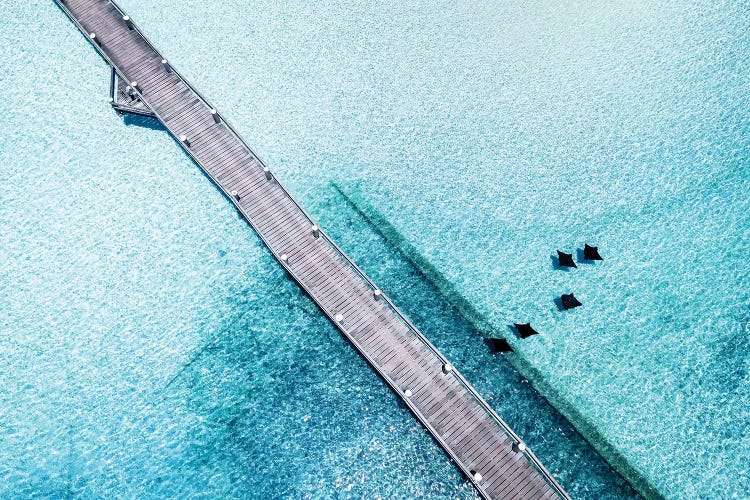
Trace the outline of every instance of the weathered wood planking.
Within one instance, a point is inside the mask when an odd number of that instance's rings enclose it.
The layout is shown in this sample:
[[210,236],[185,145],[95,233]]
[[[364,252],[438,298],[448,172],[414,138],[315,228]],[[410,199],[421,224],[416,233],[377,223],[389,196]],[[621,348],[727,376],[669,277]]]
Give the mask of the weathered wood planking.
[[135,25],[124,20],[124,13],[115,3],[107,0],[55,0],[117,72],[120,79],[134,87],[141,99],[196,162],[237,207],[288,273],[309,295],[399,396],[468,477],[483,497],[493,499],[528,499],[569,498],[529,449],[513,447],[521,441],[447,360],[400,312],[384,294],[377,295],[375,285],[310,218],[226,121],[215,118],[207,101],[173,68],[166,68],[162,62],[163,57]]

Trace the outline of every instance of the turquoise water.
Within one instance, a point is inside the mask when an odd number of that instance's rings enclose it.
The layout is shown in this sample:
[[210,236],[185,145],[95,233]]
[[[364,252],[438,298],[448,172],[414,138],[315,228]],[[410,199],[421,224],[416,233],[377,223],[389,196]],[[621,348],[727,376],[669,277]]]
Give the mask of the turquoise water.
[[[0,497],[108,497],[474,498],[473,490],[428,435],[282,270],[228,203],[170,138],[151,121],[116,117],[106,102],[109,70],[67,18],[50,1],[0,1],[0,87],[0,327]],[[352,71],[318,82],[308,66],[339,27],[347,41],[317,64],[369,64],[358,50],[355,11],[379,21],[391,15],[390,7],[353,4],[292,6],[273,3],[129,1],[121,3],[159,46],[236,125],[336,239],[470,379],[576,498],[631,498],[636,495],[503,358],[491,356],[479,340],[481,335],[329,185],[341,172],[344,157],[324,146],[343,142],[354,148],[378,148],[376,136],[360,135],[338,115],[357,110],[352,95],[358,92]],[[429,5],[408,13],[419,23]],[[221,29],[207,25],[196,11],[213,20]],[[311,121],[315,115],[327,124],[321,129]]]
[[[482,329],[509,336],[518,354],[510,359],[641,491],[673,498],[746,498],[750,489],[750,291],[750,117],[750,13],[747,2],[629,1],[583,6],[572,2],[509,2],[500,7],[477,7],[479,16],[439,10],[430,22],[414,26],[409,35],[421,49],[408,55],[412,72],[388,86],[382,112],[389,122],[351,125],[385,137],[376,153],[352,158],[363,166],[357,179],[341,177],[340,188],[432,277],[441,289]],[[599,245],[606,261],[566,272],[553,268],[555,249],[575,252],[586,242]],[[543,335],[523,341],[512,335],[509,324],[530,321]],[[574,311],[560,312],[552,299],[573,291],[584,305]],[[440,71],[447,53],[432,44],[454,35],[453,67]],[[353,116],[366,116],[371,107],[365,99]],[[415,88],[421,98],[419,107],[407,105]]]

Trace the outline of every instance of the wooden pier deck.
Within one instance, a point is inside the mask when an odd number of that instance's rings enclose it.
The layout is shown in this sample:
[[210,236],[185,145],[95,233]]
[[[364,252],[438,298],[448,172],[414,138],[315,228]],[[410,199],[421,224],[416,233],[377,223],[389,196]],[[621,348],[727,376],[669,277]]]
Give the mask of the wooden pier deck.
[[536,457],[487,404],[464,378],[375,285],[316,224],[225,120],[164,58],[116,3],[108,0],[55,0],[117,73],[121,81],[127,82],[185,150],[236,206],[287,272],[307,293],[368,362],[404,401],[407,406],[466,475],[482,497],[490,499],[532,499],[569,498]]

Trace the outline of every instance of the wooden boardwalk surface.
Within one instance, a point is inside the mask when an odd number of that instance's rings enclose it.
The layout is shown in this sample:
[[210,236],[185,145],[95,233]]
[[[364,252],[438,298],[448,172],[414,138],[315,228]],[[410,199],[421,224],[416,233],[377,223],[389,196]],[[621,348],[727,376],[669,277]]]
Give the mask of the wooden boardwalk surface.
[[106,0],[55,0],[115,70],[122,81],[129,82],[143,101],[196,162],[237,207],[288,273],[309,295],[399,396],[468,477],[482,497],[494,499],[543,499],[568,497],[537,459],[446,359],[398,310],[392,303],[315,223],[227,123],[208,103],[163,57],[114,2]]

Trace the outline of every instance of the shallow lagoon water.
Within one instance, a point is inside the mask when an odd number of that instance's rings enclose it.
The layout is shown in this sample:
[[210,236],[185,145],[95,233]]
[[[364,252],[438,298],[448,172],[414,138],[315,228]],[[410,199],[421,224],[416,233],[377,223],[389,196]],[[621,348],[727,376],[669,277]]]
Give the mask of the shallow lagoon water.
[[[576,3],[543,2],[530,8],[516,1],[482,19],[476,17],[472,49],[456,62],[455,74],[468,76],[454,85],[439,80],[425,92],[425,116],[394,105],[389,111],[409,127],[396,127],[383,151],[400,151],[410,145],[410,155],[372,158],[358,180],[341,178],[340,189],[421,267],[478,328],[509,337],[518,353],[512,361],[642,492],[674,498],[745,498],[750,490],[750,383],[750,265],[750,122],[747,111],[750,100],[750,19],[746,2],[654,2],[618,2],[584,7]],[[576,254],[585,242],[600,245],[606,261],[566,271],[554,268],[556,248]],[[527,340],[517,339],[509,324],[530,321],[543,335]],[[579,310],[560,312],[553,299],[571,291],[584,303]],[[470,68],[488,61],[497,71],[490,77],[472,74]],[[453,103],[444,107],[446,89],[452,90]],[[439,56],[421,54],[436,64]],[[387,160],[388,168],[373,168]]]
[[[67,18],[49,1],[3,2],[0,22],[2,105],[0,109],[0,261],[0,497],[290,497],[473,498],[473,490],[416,421],[276,264],[249,227],[163,130],[148,120],[115,117],[106,102],[108,70]],[[629,498],[635,494],[502,358],[488,355],[476,331],[328,185],[338,167],[335,155],[312,157],[309,141],[324,137],[284,106],[300,102],[298,86],[276,88],[251,71],[259,61],[275,60],[257,47],[257,29],[271,29],[256,18],[259,11],[278,23],[288,23],[287,15],[269,4],[129,2],[123,5],[170,58],[223,110],[332,234],[467,375],[576,498]],[[231,37],[224,37],[194,15],[196,8],[218,22],[239,21]],[[232,45],[213,52],[194,49],[214,40]],[[281,54],[295,48],[266,42]]]

